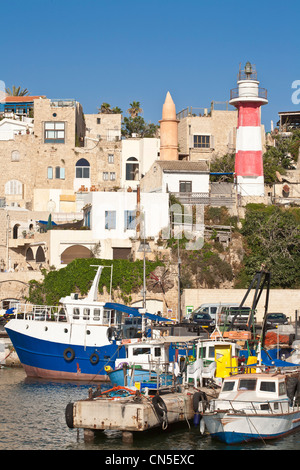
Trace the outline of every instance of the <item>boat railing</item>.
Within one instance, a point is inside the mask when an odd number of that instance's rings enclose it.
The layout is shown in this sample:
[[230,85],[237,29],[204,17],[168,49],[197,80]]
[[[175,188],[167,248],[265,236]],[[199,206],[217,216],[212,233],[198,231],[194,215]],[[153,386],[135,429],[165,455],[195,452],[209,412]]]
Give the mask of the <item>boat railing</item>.
[[[163,362],[159,359],[155,360],[149,358],[148,362],[136,362],[130,366],[129,370],[127,370],[127,385],[134,385],[133,381],[140,382],[138,381],[156,383],[157,388],[167,384],[167,376],[169,381],[171,376],[172,385],[174,385],[176,381],[175,364],[168,362]],[[138,371],[139,369],[143,369],[143,374],[139,376],[135,376],[135,371]]]
[[291,403],[286,398],[281,400],[259,400],[255,401],[229,400],[231,399],[225,400],[226,399],[211,400],[209,403],[209,412],[223,412],[225,411],[229,413],[246,414],[248,413],[253,414],[260,414],[266,412],[270,414],[281,414],[291,412],[291,405],[294,411],[299,411],[299,403],[295,402]]
[[25,319],[29,321],[33,320],[36,321],[56,321],[58,322],[63,321],[67,321],[67,316],[65,308],[61,306],[31,305],[33,304],[21,304],[19,303],[15,305],[13,313],[11,314],[11,318],[21,319]]

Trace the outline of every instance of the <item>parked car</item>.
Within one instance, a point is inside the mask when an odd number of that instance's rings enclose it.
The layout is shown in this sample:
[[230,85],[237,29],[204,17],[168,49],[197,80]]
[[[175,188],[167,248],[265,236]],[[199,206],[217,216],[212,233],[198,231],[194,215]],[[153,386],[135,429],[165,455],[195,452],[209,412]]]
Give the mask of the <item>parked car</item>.
[[[236,314],[234,325],[238,327],[242,327],[246,325],[250,314],[251,312],[251,308],[249,307],[241,307],[233,306],[235,307],[223,308],[221,311],[221,322],[226,324],[226,325],[230,324],[235,316]],[[253,321],[254,325],[256,322],[256,318],[254,315]]]
[[191,324],[195,326],[199,326],[203,328],[212,329],[215,325],[215,320],[207,313],[200,312],[198,313],[194,313],[191,319]]
[[285,325],[289,323],[286,315],[282,313],[268,313],[266,317],[266,327],[269,328],[276,328],[280,325]]
[[218,302],[220,303],[206,303],[202,304],[193,311],[189,316],[184,318],[183,322],[192,321],[193,315],[197,313],[208,313],[214,321],[219,323],[219,315],[222,309],[222,308],[226,307],[237,306],[240,304],[234,303],[224,303]]

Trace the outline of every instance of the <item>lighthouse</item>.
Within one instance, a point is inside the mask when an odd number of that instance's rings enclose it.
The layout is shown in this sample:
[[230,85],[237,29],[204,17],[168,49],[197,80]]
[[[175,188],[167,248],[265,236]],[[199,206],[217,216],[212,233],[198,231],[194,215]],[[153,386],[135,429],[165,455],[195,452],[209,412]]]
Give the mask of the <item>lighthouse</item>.
[[231,90],[230,97],[230,104],[236,107],[238,111],[238,120],[236,138],[236,147],[235,170],[238,193],[242,196],[264,196],[264,181],[262,151],[261,116],[261,106],[268,103],[267,96],[267,90],[260,88],[255,66],[248,61],[242,71],[240,66],[237,83],[238,87]]

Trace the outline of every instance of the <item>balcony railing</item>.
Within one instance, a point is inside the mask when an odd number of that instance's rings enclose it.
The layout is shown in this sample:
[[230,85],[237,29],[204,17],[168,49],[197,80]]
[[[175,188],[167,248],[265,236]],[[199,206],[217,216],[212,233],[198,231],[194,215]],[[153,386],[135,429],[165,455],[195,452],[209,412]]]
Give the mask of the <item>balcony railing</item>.
[[240,94],[240,90],[239,88],[235,88],[230,91],[230,99],[242,98],[253,97],[258,98],[267,99],[267,90],[264,88],[259,87],[252,90],[254,91],[252,92],[248,90],[247,89],[247,93],[245,93],[245,95]]

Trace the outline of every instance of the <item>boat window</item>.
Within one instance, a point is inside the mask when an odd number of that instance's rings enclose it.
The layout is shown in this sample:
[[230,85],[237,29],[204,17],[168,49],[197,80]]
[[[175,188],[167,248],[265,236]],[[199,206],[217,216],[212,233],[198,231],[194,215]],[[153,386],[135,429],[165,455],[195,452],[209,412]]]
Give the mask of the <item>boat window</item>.
[[267,403],[265,404],[261,404],[260,407],[261,410],[269,410],[270,409],[270,405]]
[[110,321],[110,310],[104,310],[103,317],[103,324],[108,325]]
[[276,387],[275,382],[263,381],[260,384],[260,391],[270,392],[274,392],[276,391]]
[[73,319],[79,319],[80,312],[79,308],[73,308]]
[[205,358],[206,356],[206,345],[205,347],[201,347],[199,350],[199,358]]
[[231,391],[234,389],[235,381],[225,381],[223,385],[222,392]]
[[137,348],[133,348],[133,354],[134,356],[142,354],[150,354],[150,348],[143,347],[139,347]]
[[256,386],[256,379],[242,379],[239,381],[239,385],[238,390],[255,390]]
[[286,387],[285,382],[280,382],[279,385],[279,395],[285,395],[286,393]]
[[155,347],[154,350],[154,356],[157,357],[161,356],[161,348],[159,347]]
[[208,357],[210,358],[214,358],[215,356],[215,350],[214,346],[210,346],[209,348],[209,352]]
[[83,311],[83,319],[85,320],[89,320],[90,314],[90,309],[88,308],[84,308]]
[[94,309],[93,312],[93,320],[95,321],[99,321],[100,319],[100,314],[101,310],[99,309]]

